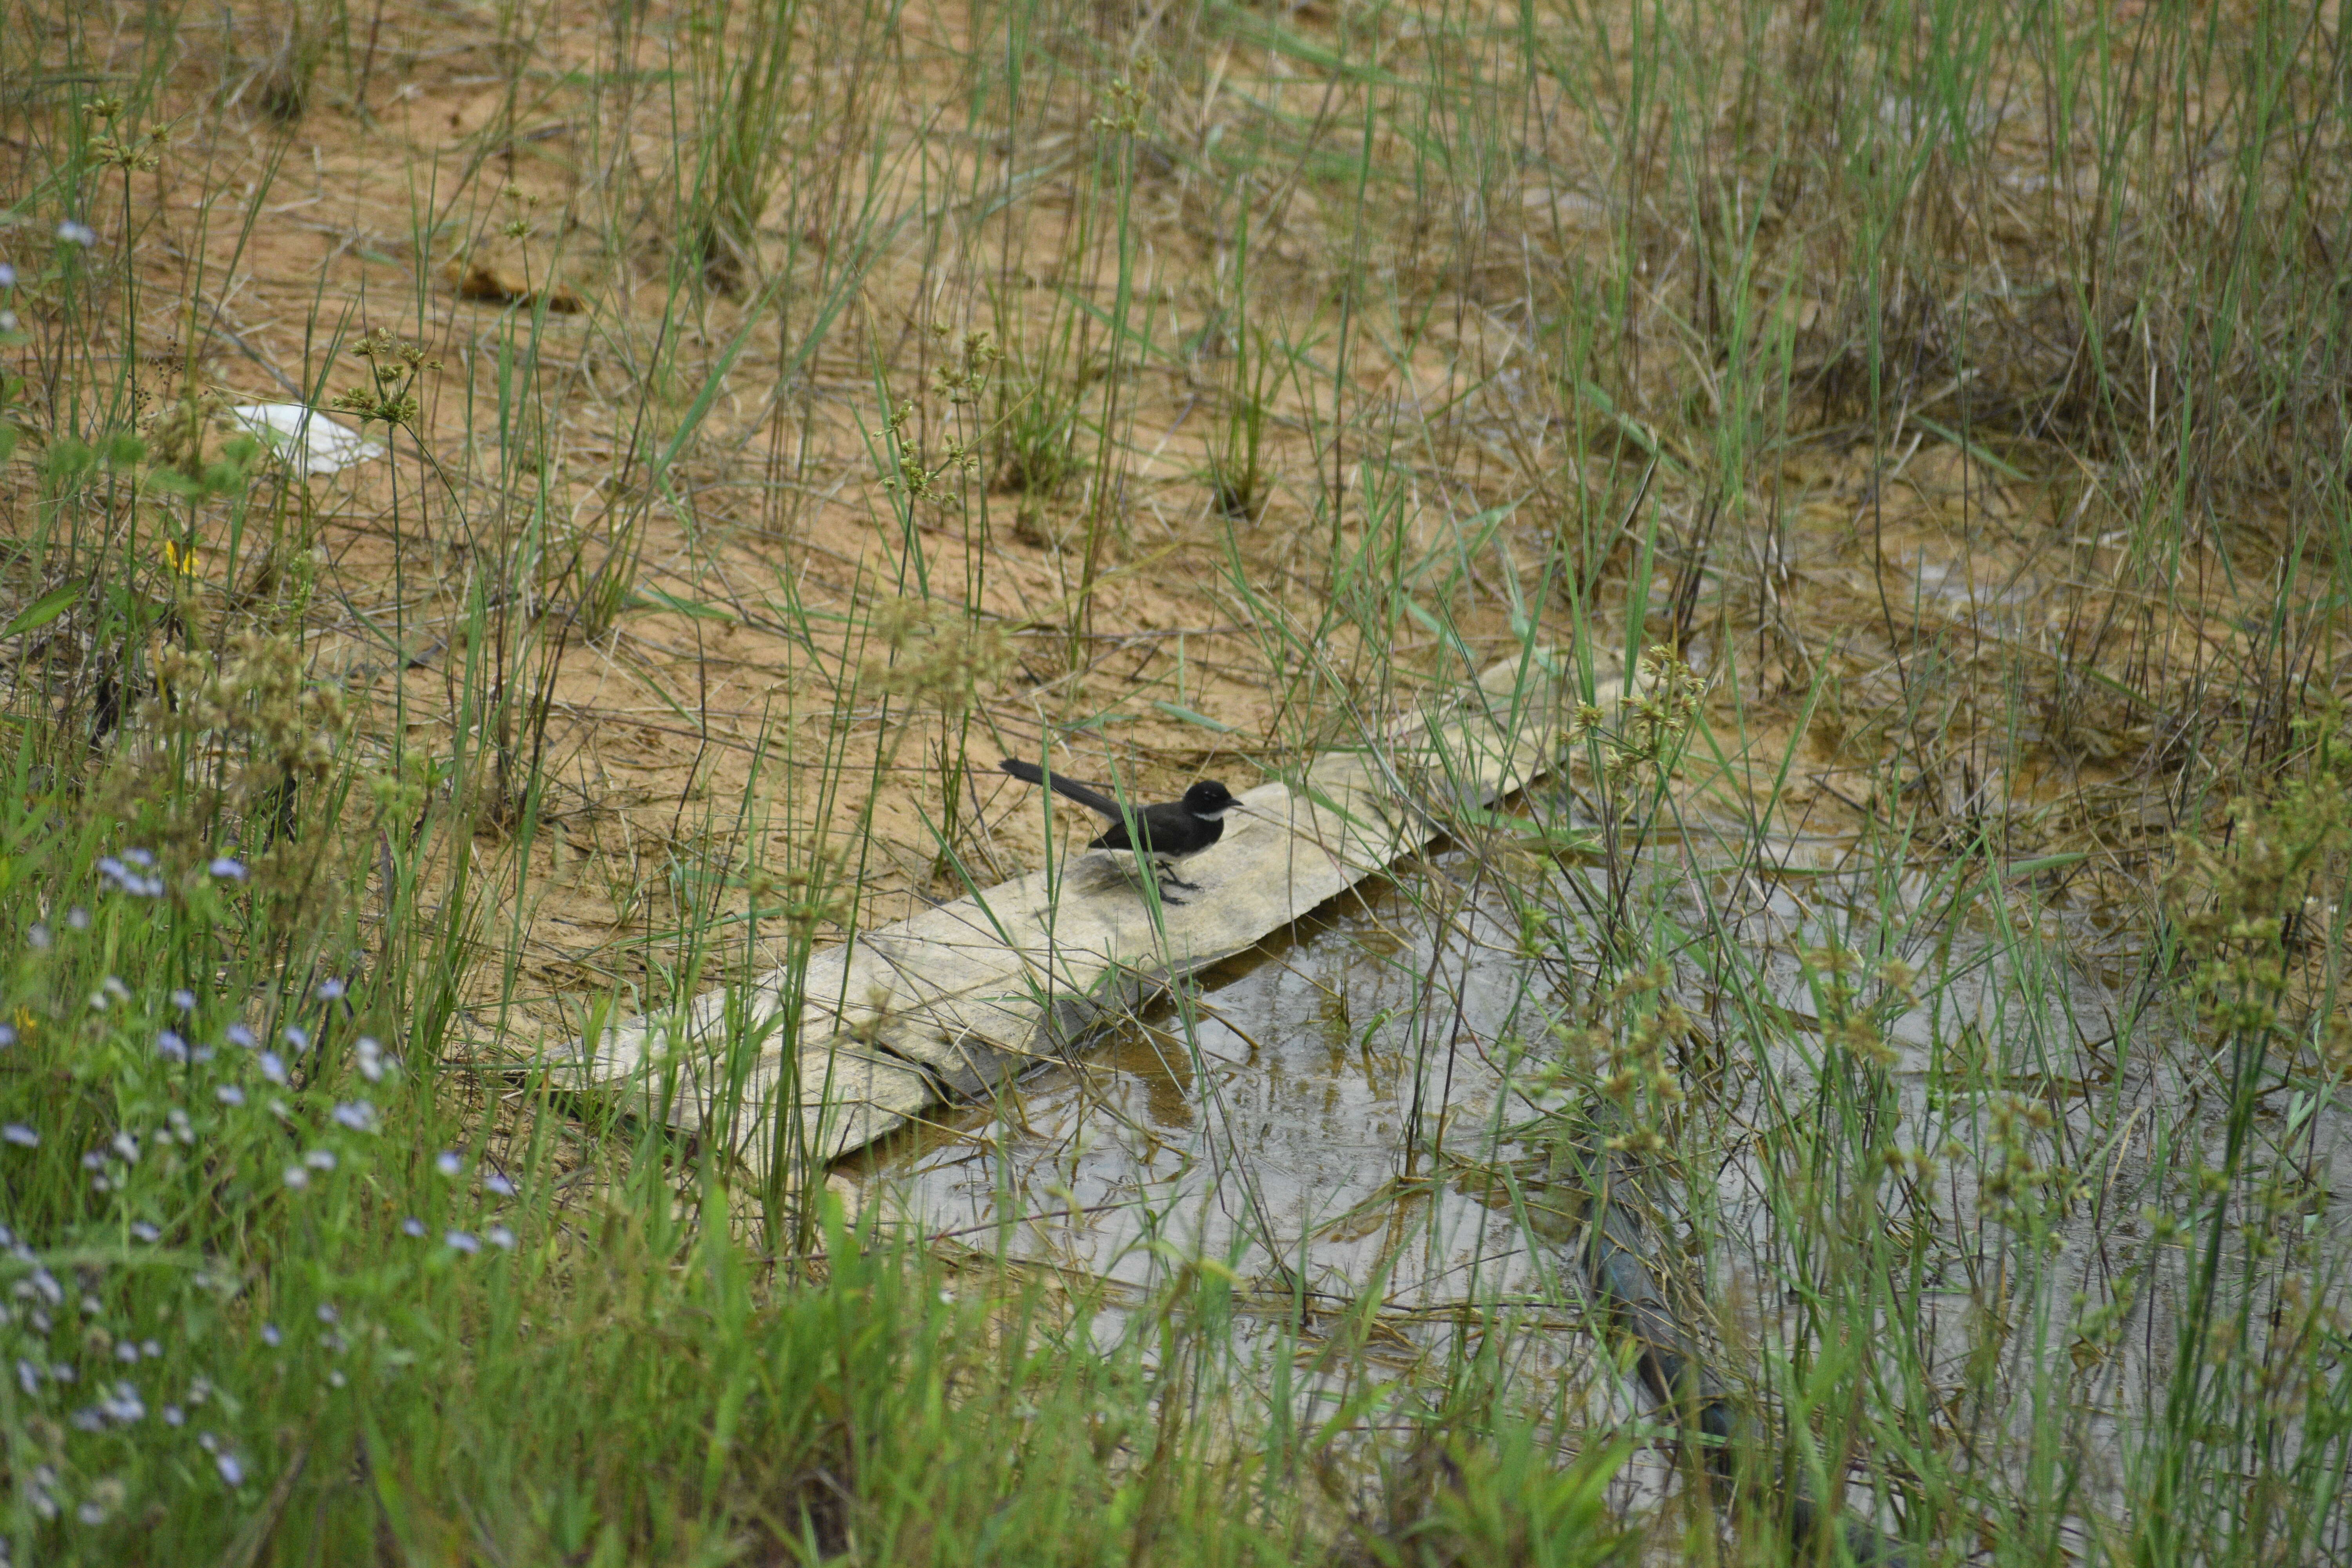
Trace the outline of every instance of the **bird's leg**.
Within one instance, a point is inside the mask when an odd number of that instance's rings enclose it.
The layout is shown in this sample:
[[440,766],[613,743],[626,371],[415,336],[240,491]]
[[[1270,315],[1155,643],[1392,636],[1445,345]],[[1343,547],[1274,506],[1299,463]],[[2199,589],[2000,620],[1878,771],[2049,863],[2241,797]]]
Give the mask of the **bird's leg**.
[[1163,861],[1155,861],[1155,867],[1158,880],[1163,887],[1171,886],[1190,891],[1200,891],[1199,885],[1184,879],[1178,876],[1172,864]]

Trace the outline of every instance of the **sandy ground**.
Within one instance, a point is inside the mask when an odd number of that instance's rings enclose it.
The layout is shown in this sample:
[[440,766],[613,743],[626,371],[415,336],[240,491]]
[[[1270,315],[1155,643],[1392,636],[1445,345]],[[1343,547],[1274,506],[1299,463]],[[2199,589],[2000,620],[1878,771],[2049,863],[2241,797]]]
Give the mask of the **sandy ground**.
[[[1726,765],[1694,777],[1811,835],[1914,818],[1966,837],[1990,820],[2012,853],[2087,848],[2080,877],[2141,886],[2173,817],[2166,748],[2247,647],[2211,539],[2164,567],[2174,588],[2159,605],[2097,474],[2053,450],[1965,445],[1927,422],[1877,448],[1831,408],[1724,489],[1702,479],[1705,421],[1562,400],[1513,312],[1533,258],[1559,268],[1611,242],[1603,149],[1584,150],[1592,182],[1521,178],[1518,205],[1469,228],[1356,226],[1308,181],[1265,193],[1253,290],[1295,331],[1333,327],[1332,280],[1353,268],[1381,286],[1352,319],[1355,373],[1285,380],[1269,395],[1264,510],[1228,516],[1208,473],[1231,392],[1214,191],[1167,153],[1301,88],[1284,57],[1227,47],[1199,96],[1163,81],[1129,165],[1127,302],[1148,352],[1102,328],[1120,285],[1081,94],[1012,131],[961,123],[966,17],[954,8],[911,15],[886,49],[845,21],[811,22],[800,160],[767,206],[746,281],[711,289],[682,267],[661,215],[681,174],[677,79],[692,74],[691,40],[653,14],[625,37],[601,11],[384,5],[290,127],[266,116],[272,19],[232,6],[165,86],[153,116],[163,154],[89,208],[103,235],[84,263],[141,304],[98,332],[126,370],[123,395],[82,420],[152,418],[194,377],[239,401],[333,396],[366,383],[352,344],[387,331],[431,358],[391,459],[266,491],[241,537],[219,507],[202,519],[201,593],[226,616],[310,546],[324,561],[303,634],[319,676],[363,699],[362,757],[504,747],[543,779],[533,823],[493,779],[478,805],[479,844],[502,864],[487,930],[518,934],[520,968],[486,966],[478,1031],[516,1006],[532,1027],[563,1027],[593,994],[663,995],[683,903],[741,910],[745,878],[831,857],[876,924],[962,888],[945,847],[983,880],[1034,868],[1047,852],[1034,799],[992,776],[997,756],[1051,752],[1068,771],[1164,795],[1203,775],[1245,784],[1337,736],[1333,692],[1374,723],[1508,645],[1516,602],[1550,638],[1674,643],[1714,681],[1707,718]],[[1003,456],[1002,391],[1030,384],[1076,399],[1083,475],[1041,489]],[[28,382],[62,375],[66,324],[26,295]],[[1012,351],[959,405],[952,374],[975,332]],[[1658,521],[1654,556],[1623,526],[1559,547],[1574,517]],[[1421,563],[1375,588],[1328,565],[1340,554]],[[1795,345],[1832,359],[1820,305],[1774,297],[1798,314]],[[893,430],[941,493],[910,496],[889,454]],[[1579,616],[1545,562],[1570,562],[1594,586]],[[616,615],[583,612],[605,561],[617,560]],[[98,54],[132,59],[134,12],[120,8]],[[900,597],[923,602],[893,645],[872,629]],[[1645,565],[1648,618],[1629,639],[1626,605]],[[1567,118],[1551,167],[1580,166]]]

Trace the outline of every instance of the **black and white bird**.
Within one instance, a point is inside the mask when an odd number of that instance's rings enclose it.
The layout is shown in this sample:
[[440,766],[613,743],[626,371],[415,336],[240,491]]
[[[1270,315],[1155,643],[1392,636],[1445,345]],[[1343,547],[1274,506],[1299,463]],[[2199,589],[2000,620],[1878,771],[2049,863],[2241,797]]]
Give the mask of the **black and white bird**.
[[[1107,818],[1111,826],[1087,847],[1131,852],[1152,862],[1163,883],[1196,892],[1197,886],[1174,875],[1171,864],[1209,848],[1221,839],[1226,816],[1246,810],[1222,782],[1202,781],[1191,785],[1181,801],[1125,808],[1113,796],[1024,761],[1006,759],[1000,763],[1003,772],[1024,782],[1045,786]],[[1171,898],[1163,901],[1181,904],[1183,900]]]

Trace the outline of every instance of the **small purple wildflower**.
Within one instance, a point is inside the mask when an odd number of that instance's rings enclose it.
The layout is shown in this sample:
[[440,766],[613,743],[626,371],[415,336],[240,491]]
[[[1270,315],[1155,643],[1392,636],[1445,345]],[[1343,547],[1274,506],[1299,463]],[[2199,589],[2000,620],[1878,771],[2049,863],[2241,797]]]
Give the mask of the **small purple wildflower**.
[[156,1042],[157,1054],[167,1061],[184,1066],[189,1059],[188,1048],[184,1038],[175,1032],[168,1029],[159,1032]]
[[241,1487],[245,1478],[243,1466],[234,1454],[223,1452],[216,1457],[216,1467],[224,1481],[231,1488]]
[[274,1052],[263,1050],[258,1058],[258,1066],[262,1075],[271,1082],[282,1087],[288,1083],[288,1075],[284,1061]]
[[483,1186],[488,1191],[500,1196],[512,1197],[517,1190],[513,1183],[502,1173],[493,1173],[483,1179]]
[[259,1336],[265,1344],[272,1348],[277,1348],[281,1344],[283,1336],[280,1330],[273,1323],[264,1322],[259,1331]]
[[[125,866],[122,860],[112,857],[101,857],[97,863],[98,871],[123,891],[135,897],[155,898],[163,896],[167,889],[160,876],[144,875]],[[144,851],[126,851],[126,856],[145,856],[145,863],[152,863],[152,856],[146,856]]]
[[242,1107],[247,1099],[241,1088],[233,1084],[224,1084],[215,1089],[215,1097],[222,1103],[234,1107]]
[[446,1232],[444,1239],[446,1244],[457,1252],[469,1255],[478,1252],[480,1242],[475,1236],[461,1230],[452,1229]]
[[217,879],[242,881],[247,876],[246,866],[230,857],[221,856],[211,860],[207,868],[209,874]]
[[315,995],[321,1000],[332,1001],[342,999],[346,994],[345,983],[338,978],[331,977],[320,982],[316,989]]
[[38,1147],[40,1141],[39,1133],[30,1126],[21,1123],[12,1122],[0,1125],[0,1141],[24,1148]]
[[486,1228],[485,1237],[489,1242],[504,1250],[511,1250],[517,1246],[517,1238],[514,1232],[503,1224],[494,1224]]
[[412,1238],[423,1238],[427,1233],[427,1228],[422,1220],[414,1216],[409,1216],[402,1221],[401,1229],[403,1234]]
[[192,1014],[196,1008],[197,999],[193,992],[184,988],[176,988],[170,993],[169,999],[172,1005],[183,1014]]
[[254,1048],[257,1042],[251,1030],[242,1023],[230,1025],[226,1033],[226,1037],[232,1044],[247,1049]]
[[63,219],[58,224],[55,233],[59,241],[79,246],[85,249],[94,247],[98,241],[96,231],[87,225],[72,219]]

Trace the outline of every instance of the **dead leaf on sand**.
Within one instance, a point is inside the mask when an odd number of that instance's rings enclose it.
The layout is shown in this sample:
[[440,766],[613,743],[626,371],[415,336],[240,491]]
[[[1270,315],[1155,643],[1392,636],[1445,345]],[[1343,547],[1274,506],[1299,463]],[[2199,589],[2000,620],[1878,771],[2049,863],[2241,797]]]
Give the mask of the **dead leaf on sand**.
[[503,266],[476,259],[456,258],[449,263],[446,273],[457,296],[463,300],[505,305],[535,306],[543,295],[548,311],[560,314],[579,313],[585,306],[575,291],[561,284],[544,288],[534,287],[521,273]]

